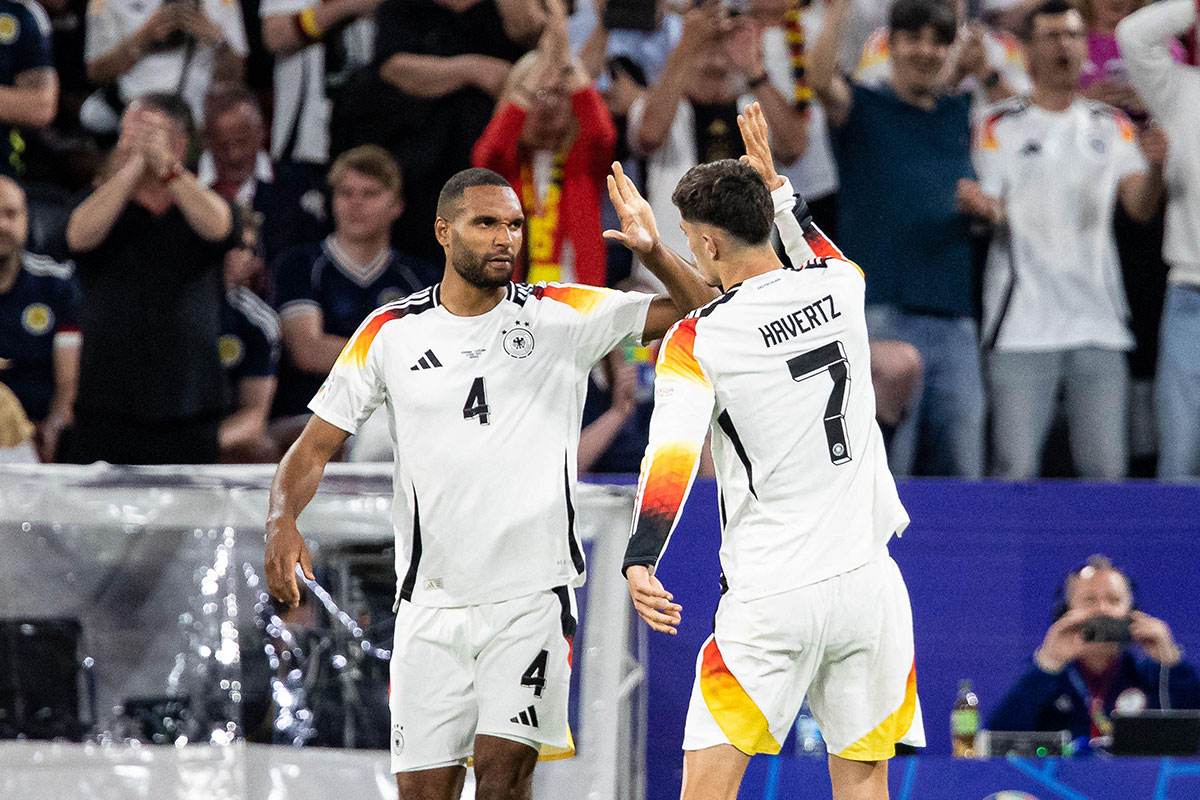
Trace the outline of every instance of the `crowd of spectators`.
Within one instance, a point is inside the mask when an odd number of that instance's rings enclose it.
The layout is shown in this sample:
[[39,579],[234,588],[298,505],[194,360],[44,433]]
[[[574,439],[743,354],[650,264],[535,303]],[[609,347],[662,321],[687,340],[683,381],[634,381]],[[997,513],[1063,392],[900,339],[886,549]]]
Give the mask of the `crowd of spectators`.
[[[1155,474],[1175,480],[1200,477],[1200,136],[1194,0],[894,0],[709,0],[701,3],[516,0],[93,0],[0,1],[0,195],[0,377],[28,418],[10,429],[41,460],[145,463],[273,460],[298,432],[308,401],[349,335],[372,308],[439,280],[445,257],[432,234],[437,192],[450,174],[473,164],[502,173],[518,194],[528,223],[517,278],[655,288],[653,275],[601,232],[616,221],[603,185],[615,159],[646,195],[669,245],[686,251],[670,195],[679,176],[696,163],[742,155],[738,109],[756,100],[767,116],[778,169],[808,201],[815,220],[866,273],[879,416],[896,474],[1026,479],[1046,474],[1106,479]],[[635,471],[651,394],[654,345],[612,354],[592,376],[581,465],[594,470]],[[347,457],[389,458],[385,434],[368,428]]]

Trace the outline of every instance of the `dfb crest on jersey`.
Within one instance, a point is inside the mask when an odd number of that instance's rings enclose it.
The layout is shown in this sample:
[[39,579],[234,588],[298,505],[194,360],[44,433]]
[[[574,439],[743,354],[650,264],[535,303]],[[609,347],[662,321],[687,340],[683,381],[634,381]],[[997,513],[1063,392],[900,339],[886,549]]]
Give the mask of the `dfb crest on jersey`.
[[511,328],[502,332],[503,336],[503,347],[506,353],[514,358],[522,359],[528,356],[533,352],[535,344],[534,336],[528,327],[528,323],[518,322]]
[[392,754],[398,756],[402,754],[405,746],[405,739],[403,733],[403,726],[399,724],[394,724],[392,729],[391,740],[391,750]]

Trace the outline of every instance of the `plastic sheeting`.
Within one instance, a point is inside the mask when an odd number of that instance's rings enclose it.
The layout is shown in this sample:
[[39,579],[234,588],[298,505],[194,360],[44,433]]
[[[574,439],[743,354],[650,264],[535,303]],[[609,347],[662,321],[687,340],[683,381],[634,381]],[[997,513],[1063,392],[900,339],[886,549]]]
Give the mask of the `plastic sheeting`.
[[[0,620],[78,619],[82,632],[76,659],[84,669],[78,715],[88,729],[85,745],[0,743],[0,797],[169,797],[304,798],[334,786],[341,796],[394,797],[377,791],[379,769],[392,788],[385,755],[315,748],[314,707],[332,684],[345,714],[338,720],[347,744],[361,743],[363,729],[378,727],[378,719],[359,712],[386,688],[386,662],[392,642],[377,625],[360,627],[363,600],[348,577],[365,562],[391,567],[391,467],[330,465],[321,489],[300,520],[322,585],[309,586],[325,629],[315,633],[277,616],[264,591],[261,553],[271,467],[0,467]],[[638,635],[618,572],[633,503],[630,487],[580,486],[578,521],[594,579],[580,597],[586,611],[576,648],[578,758],[539,770],[540,791],[547,797],[639,800],[643,795],[645,690],[640,667]],[[4,722],[4,688],[21,690],[16,670],[0,677],[0,723]],[[256,747],[242,742],[248,732],[291,748]]]
[[333,796],[366,800],[396,797],[397,791],[386,753],[309,748],[300,749],[238,743],[226,746],[190,746],[181,748],[160,746],[120,747],[34,742],[0,743],[0,797],[27,800],[70,798],[74,800],[123,800],[143,797],[163,800],[327,800]]

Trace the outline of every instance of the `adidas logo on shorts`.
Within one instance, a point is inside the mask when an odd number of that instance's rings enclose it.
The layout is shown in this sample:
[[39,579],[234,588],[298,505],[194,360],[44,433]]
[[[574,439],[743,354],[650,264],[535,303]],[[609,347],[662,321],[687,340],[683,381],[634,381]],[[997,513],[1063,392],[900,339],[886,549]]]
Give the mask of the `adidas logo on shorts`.
[[538,726],[538,720],[534,706],[532,705],[525,710],[521,711],[518,715],[511,718],[510,722],[537,728]]

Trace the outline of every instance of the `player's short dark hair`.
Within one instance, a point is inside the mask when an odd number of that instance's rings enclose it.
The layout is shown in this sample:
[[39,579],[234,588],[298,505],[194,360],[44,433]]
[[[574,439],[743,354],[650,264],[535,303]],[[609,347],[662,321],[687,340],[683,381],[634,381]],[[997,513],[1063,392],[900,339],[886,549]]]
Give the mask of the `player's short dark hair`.
[[481,186],[495,186],[511,188],[509,182],[501,175],[491,170],[484,168],[473,167],[461,171],[452,176],[443,187],[439,195],[437,206],[437,216],[446,219],[452,219],[458,212],[458,207],[466,189]]
[[955,15],[944,0],[897,0],[889,12],[889,31],[892,35],[898,31],[918,35],[925,27],[932,27],[939,43],[948,45],[953,43],[957,34],[957,21]]
[[1027,43],[1032,42],[1037,20],[1041,16],[1059,16],[1077,10],[1076,6],[1066,0],[1043,0],[1045,1],[1032,8],[1024,17],[1020,30],[1021,39]]
[[773,224],[774,208],[770,191],[757,171],[748,164],[732,159],[724,159],[692,167],[680,180],[672,195],[672,202],[677,206],[684,221],[711,225],[725,230],[737,240],[748,245],[761,245],[769,240]]
[[190,107],[180,95],[172,93],[160,92],[162,93],[151,93],[139,96],[132,102],[140,107],[151,109],[161,112],[177,124],[184,133],[189,136],[193,133],[193,120]]

